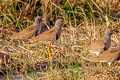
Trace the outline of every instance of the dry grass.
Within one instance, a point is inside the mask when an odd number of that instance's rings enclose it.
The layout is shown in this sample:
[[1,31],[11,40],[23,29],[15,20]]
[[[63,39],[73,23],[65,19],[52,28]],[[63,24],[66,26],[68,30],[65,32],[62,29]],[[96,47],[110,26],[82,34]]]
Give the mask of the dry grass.
[[[106,25],[112,25],[114,28],[113,24],[119,24],[119,22],[114,22],[113,18],[119,18],[117,17],[111,17],[112,13],[119,13],[119,11],[115,9],[119,9],[119,8],[120,7],[112,4],[114,3],[108,3],[107,2],[107,6],[102,6],[101,8],[101,5],[106,5],[106,4],[101,3],[99,7],[98,2],[102,0],[95,0],[97,1],[89,0],[91,1],[84,0],[78,1],[80,0],[41,0],[41,2],[38,1],[40,0],[33,0],[33,2],[29,2],[28,0],[16,0],[18,1],[10,0],[4,0],[4,2],[0,0],[0,23],[2,27],[11,23],[15,23],[13,25],[20,30],[33,23],[33,18],[38,15],[42,16],[46,16],[47,15],[51,16],[51,20],[54,22],[57,18],[62,17],[67,21],[67,26],[66,24],[63,28],[62,34],[60,39],[52,44],[50,50],[51,55],[52,53],[52,60],[49,60],[48,53],[47,48],[48,50],[48,43],[28,44],[24,42],[16,41],[1,40],[0,43],[0,50],[10,56],[11,60],[12,59],[5,69],[7,76],[4,76],[3,80],[6,79],[10,80],[13,78],[10,74],[18,74],[20,75],[15,75],[18,79],[23,77],[23,79],[38,80],[54,80],[52,79],[59,80],[112,80],[119,80],[120,78],[120,67],[115,65],[111,67],[109,67],[105,64],[102,65],[102,67],[97,63],[91,63],[87,62],[81,58],[82,56],[89,57],[88,54],[81,53],[81,52],[84,48],[86,46],[93,42],[94,40],[98,39],[104,35],[104,31],[107,29]],[[111,11],[111,6],[113,6],[118,7],[118,8],[113,9]]]

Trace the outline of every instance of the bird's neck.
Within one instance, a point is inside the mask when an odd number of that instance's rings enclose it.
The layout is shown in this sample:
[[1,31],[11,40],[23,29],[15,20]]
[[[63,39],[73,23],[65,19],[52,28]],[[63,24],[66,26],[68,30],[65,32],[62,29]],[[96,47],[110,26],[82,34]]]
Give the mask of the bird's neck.
[[109,48],[111,44],[111,35],[105,35],[103,40],[105,40],[103,41],[107,44],[104,45],[106,45],[104,49],[105,49],[105,50]]
[[40,22],[36,21],[32,24],[35,25],[40,25]]
[[104,36],[105,40],[110,40],[111,39],[111,35],[109,34],[105,34]]
[[63,27],[60,27],[63,25],[55,25],[55,29],[58,30],[59,30]]

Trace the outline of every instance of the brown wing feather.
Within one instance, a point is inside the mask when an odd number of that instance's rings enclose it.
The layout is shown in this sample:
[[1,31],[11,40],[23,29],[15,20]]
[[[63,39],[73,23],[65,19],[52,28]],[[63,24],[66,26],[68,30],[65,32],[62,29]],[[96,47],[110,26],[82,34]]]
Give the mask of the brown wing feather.
[[35,25],[31,25],[33,26],[30,26],[21,31],[17,33],[12,36],[11,35],[11,39],[27,39],[31,37],[35,34],[37,27],[36,29]]
[[33,42],[43,41],[47,41],[56,40],[56,35],[58,31],[56,30],[55,29],[54,27],[49,30],[45,32],[44,32],[37,36],[31,39],[30,42],[35,43]]
[[118,48],[111,48],[102,53],[100,56],[96,56],[96,57],[90,59],[91,62],[111,62],[115,61],[119,56],[120,52],[119,48],[120,50],[120,47],[116,47]]
[[99,51],[104,50],[105,45],[103,40],[99,39],[101,40],[97,40],[88,46],[85,50],[88,51],[88,50]]

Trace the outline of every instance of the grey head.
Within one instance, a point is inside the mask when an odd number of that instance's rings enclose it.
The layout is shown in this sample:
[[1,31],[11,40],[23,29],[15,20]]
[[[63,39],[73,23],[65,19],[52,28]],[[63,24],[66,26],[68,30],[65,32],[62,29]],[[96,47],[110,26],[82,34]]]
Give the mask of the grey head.
[[41,29],[41,24],[42,18],[39,16],[38,15],[35,19],[34,25],[36,25],[37,29],[35,35],[33,36],[35,36],[40,33]]
[[49,28],[51,26],[50,21],[50,16],[46,16],[45,18],[45,22]]
[[40,25],[40,23],[42,19],[40,16],[37,16],[35,19],[34,25],[35,24]]
[[[40,21],[40,26],[37,30],[35,36],[37,36],[41,33],[47,30],[48,29],[50,29],[50,24],[49,20],[50,22],[50,17],[48,16],[43,17]],[[36,17],[39,18],[39,17],[40,16]]]
[[55,26],[58,31],[58,33],[56,35],[56,39],[57,41],[60,37],[62,31],[62,27],[64,20],[62,19],[57,19],[55,23]]
[[62,27],[64,21],[61,17],[61,19],[57,19],[55,23],[55,27],[58,29]]
[[108,26],[108,28],[105,32],[106,37],[107,36],[111,36],[113,33],[113,31],[111,26]]

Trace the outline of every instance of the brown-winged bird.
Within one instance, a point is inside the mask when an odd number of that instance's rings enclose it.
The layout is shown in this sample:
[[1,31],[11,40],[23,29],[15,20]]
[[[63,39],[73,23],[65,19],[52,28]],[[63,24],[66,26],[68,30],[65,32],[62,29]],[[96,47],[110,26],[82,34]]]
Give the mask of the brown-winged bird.
[[51,27],[50,21],[50,17],[48,16],[43,17],[43,20],[41,22],[41,30],[39,29],[37,30],[35,36],[37,36],[43,32],[44,32],[50,29]]
[[[101,54],[98,56],[94,57],[88,60],[91,62],[105,62],[109,64],[110,66],[111,64],[112,63],[117,60],[120,56],[120,41],[119,39],[117,43],[116,41],[117,45],[116,47],[112,47],[105,51]],[[115,33],[116,35],[116,32]]]
[[62,28],[62,24],[63,26],[64,20],[62,19],[57,19],[55,23],[54,27],[53,27],[47,31],[46,31],[35,37],[29,40],[30,43],[35,43],[41,41],[54,41],[59,39],[61,34]]
[[109,28],[105,31],[104,35],[105,36],[95,41],[85,48],[85,51],[89,53],[96,54],[97,56],[101,53],[109,48],[111,44],[111,36],[113,33],[112,27],[110,26],[107,27]]
[[110,66],[111,64],[111,63],[117,60],[120,55],[120,46],[116,46],[118,47],[114,47],[109,49],[105,51],[101,54],[98,56],[94,57],[88,60],[91,62],[101,62],[105,63],[105,62],[109,64]]
[[14,40],[18,39],[21,40],[25,40],[30,38],[34,36],[37,30],[41,31],[41,17],[39,16],[38,15],[35,19],[34,23],[32,24],[34,25],[32,25],[17,33],[12,35],[10,38],[10,39]]

